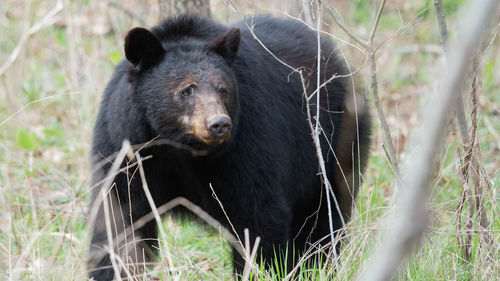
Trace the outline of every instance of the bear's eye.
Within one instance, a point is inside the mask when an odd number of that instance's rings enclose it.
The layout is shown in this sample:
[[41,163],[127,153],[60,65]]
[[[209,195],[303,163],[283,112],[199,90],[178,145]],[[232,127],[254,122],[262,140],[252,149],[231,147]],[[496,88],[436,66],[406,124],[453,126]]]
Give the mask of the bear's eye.
[[223,97],[227,95],[227,90],[223,88],[222,87],[219,91],[221,96],[223,96]]
[[182,89],[181,93],[182,95],[187,97],[188,96],[192,95],[194,91],[193,92],[193,88],[192,85],[190,85],[188,86],[183,89]]

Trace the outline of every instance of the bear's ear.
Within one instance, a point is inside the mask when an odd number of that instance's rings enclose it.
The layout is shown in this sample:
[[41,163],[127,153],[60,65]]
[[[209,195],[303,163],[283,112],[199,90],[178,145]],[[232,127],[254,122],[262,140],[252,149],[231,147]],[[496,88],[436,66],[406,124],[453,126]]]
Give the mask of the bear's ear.
[[209,48],[214,51],[220,55],[226,60],[229,65],[231,65],[233,61],[236,56],[239,46],[240,42],[240,30],[237,28],[232,28],[221,36],[217,38],[209,44]]
[[145,28],[137,27],[128,32],[125,39],[125,44],[124,46],[126,59],[131,62],[135,67],[140,68],[144,68],[149,66],[158,60],[165,52],[161,43],[159,39],[150,31]]

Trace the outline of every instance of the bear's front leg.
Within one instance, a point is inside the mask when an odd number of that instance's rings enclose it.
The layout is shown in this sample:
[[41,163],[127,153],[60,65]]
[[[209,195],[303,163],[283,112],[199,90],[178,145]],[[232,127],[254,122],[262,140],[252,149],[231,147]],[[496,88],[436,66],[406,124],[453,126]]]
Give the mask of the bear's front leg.
[[[155,246],[157,243],[157,232],[154,220],[149,222],[137,228],[132,224],[152,210],[144,198],[133,196],[130,205],[127,199],[119,196],[115,185],[106,196],[108,212],[105,212],[105,205],[102,197],[96,196],[91,205],[92,206],[99,206],[92,229],[92,235],[87,264],[89,272],[89,277],[97,281],[102,281],[113,280],[115,275],[115,270],[118,270],[120,275],[125,278],[136,276],[141,276],[145,271],[145,266],[155,255]],[[113,251],[114,259],[114,266],[111,260],[110,251]],[[112,237],[107,237],[110,231]],[[113,246],[110,250],[110,242]]]
[[[263,261],[266,269],[268,269],[276,264],[275,258],[278,258],[278,264],[284,272],[291,270],[294,262],[294,257],[292,242],[290,241],[291,219],[291,213],[285,204],[274,203],[276,204],[267,204],[259,208],[251,210],[246,210],[250,213],[244,214],[245,210],[238,210],[238,216],[232,222],[237,232],[242,244],[245,245],[244,229],[249,228],[250,247],[253,247],[256,238],[260,236],[260,242],[258,246],[255,262],[258,269],[260,269],[259,263]],[[237,250],[233,249],[233,268],[238,281],[242,275],[245,267],[245,259]]]

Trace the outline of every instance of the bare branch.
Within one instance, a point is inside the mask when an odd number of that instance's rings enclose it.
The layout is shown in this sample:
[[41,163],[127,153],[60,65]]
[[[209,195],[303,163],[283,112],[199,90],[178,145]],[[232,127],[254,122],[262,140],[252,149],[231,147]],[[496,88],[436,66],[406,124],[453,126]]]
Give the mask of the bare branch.
[[2,121],[0,123],[0,127],[7,123],[9,120],[18,115],[26,110],[32,105],[56,98],[65,95],[71,95],[78,94],[81,92],[69,92],[65,93],[52,95],[37,99],[27,103],[24,105],[19,109],[17,111],[10,115]]
[[449,113],[450,105],[455,104],[462,85],[461,81],[465,77],[469,60],[481,37],[487,22],[491,17],[498,2],[497,0],[483,0],[481,1],[474,1],[473,5],[463,19],[462,34],[459,43],[453,48],[454,52],[450,61],[450,67],[443,84],[441,93],[436,96],[436,100],[426,108],[422,125],[426,133],[416,135],[414,144],[418,144],[410,157],[403,173],[402,184],[405,188],[405,192],[400,194],[400,199],[396,208],[397,217],[392,216],[387,224],[388,229],[385,239],[376,244],[376,250],[369,260],[368,266],[364,268],[360,280],[391,280],[395,275],[400,265],[420,240],[426,228],[427,218],[425,206],[430,189],[429,180],[432,170],[434,157],[439,150],[439,144],[443,134]]
[[377,112],[384,134],[386,141],[387,146],[387,150],[392,167],[395,172],[397,180],[400,178],[400,172],[392,140],[390,129],[387,123],[383,109],[380,103],[378,92],[378,85],[376,67],[376,63],[375,50],[376,50],[373,46],[373,41],[379,22],[382,12],[385,6],[386,0],[382,0],[382,2],[377,14],[374,24],[372,28],[368,42],[369,46],[367,50],[369,56],[371,75],[371,87],[375,105],[376,105]]
[[387,147],[387,154],[389,158],[391,165],[396,174],[396,178],[400,178],[400,172],[392,140],[391,132],[386,120],[384,112],[379,99],[378,90],[378,85],[376,67],[376,59],[374,53],[371,53],[369,57],[371,74],[371,87],[375,105],[381,126],[383,130]]
[[374,24],[370,33],[369,40],[369,42],[368,40],[370,46],[372,45],[375,34],[377,29],[382,12],[383,11],[385,6],[386,0],[382,0],[382,2],[379,8]]
[[371,87],[375,105],[377,110],[377,114],[384,133],[385,140],[387,144],[387,152],[392,168],[396,174],[396,178],[400,178],[400,172],[392,140],[390,129],[387,123],[383,109],[380,103],[378,92],[378,85],[376,73],[376,61],[375,54],[379,46],[375,47],[373,41],[379,22],[383,10],[385,6],[386,0],[383,0],[377,14],[374,24],[370,33],[370,36],[368,42],[362,39],[352,33],[339,18],[334,8],[330,5],[326,4],[331,13],[332,16],[339,27],[347,33],[352,39],[365,48],[365,53],[369,56],[371,75]]
[[[175,148],[181,150],[188,152],[193,156],[202,156],[207,155],[208,152],[204,150],[197,150],[188,145],[182,143],[167,139],[158,139],[159,136],[147,142],[138,144],[131,145],[131,148],[136,151],[135,154],[142,150],[149,147],[167,145]],[[105,165],[113,162],[113,161],[118,154],[118,151],[105,157],[105,156],[102,157],[103,159],[94,163],[91,172],[94,173],[99,170]]]
[[[460,164],[460,154],[457,146],[456,148],[455,154],[457,174],[462,189],[458,205],[456,211],[456,233],[458,245],[462,253],[462,257],[466,262],[470,263],[472,239],[471,237],[472,229],[474,208],[474,204],[472,204],[472,191],[466,179],[467,172],[464,172],[470,164],[470,159],[466,151],[466,159],[463,165]],[[465,226],[466,238],[464,242],[462,235],[462,225],[461,220],[463,207],[467,202],[467,214]]]
[[[326,196],[332,195],[334,203],[343,227],[345,222],[337,200],[334,194],[333,195],[331,184],[326,174],[326,170],[319,138],[320,131],[319,126],[319,114],[317,111],[317,116],[316,129],[312,122],[313,118],[311,114],[309,99],[306,88],[306,83],[301,69],[295,68],[282,60],[269,50],[265,45],[256,35],[253,30],[253,27],[245,20],[243,21],[256,41],[274,58],[279,62],[300,75],[303,92],[306,102],[306,108],[308,124],[309,124],[313,139],[320,169],[320,173],[328,195]],[[320,57],[321,52],[320,41],[320,35],[321,13],[318,13],[317,30],[318,49],[317,76],[320,77]],[[328,196],[328,203],[327,201],[330,224],[330,231],[332,229],[331,206]],[[243,17],[232,1],[229,1],[233,8],[243,20]],[[317,92],[318,96],[322,86],[319,82],[319,78],[318,78]],[[331,235],[332,245],[334,242],[334,234],[332,230]],[[321,1],[317,1],[319,12],[321,8]],[[317,106],[319,107],[321,103],[317,102]]]
[[398,29],[398,31],[394,34],[384,39],[373,48],[373,53],[377,54],[377,51],[386,45],[390,42],[395,38],[400,35],[405,31],[417,24],[423,17],[423,15],[427,9],[424,9],[420,12],[406,24]]
[[[472,109],[471,116],[471,137],[470,154],[471,152],[470,161],[470,166],[467,175],[469,175],[474,186],[476,205],[475,203],[476,211],[476,216],[477,216],[483,239],[487,247],[491,250],[493,240],[492,235],[489,229],[489,225],[486,210],[485,212],[483,189],[480,174],[485,169],[479,160],[480,156],[480,149],[479,140],[477,136],[478,124],[477,110],[478,108],[478,94],[480,79],[478,76],[478,70],[480,58],[479,53],[474,59],[473,75],[472,79],[471,96]],[[484,174],[484,178],[488,179],[488,175]],[[494,251],[490,252],[494,254]]]
[[[250,249],[251,254],[246,252],[247,251],[239,238],[235,236],[218,221],[198,206],[183,197],[178,197],[164,204],[147,214],[138,219],[131,225],[122,231],[115,237],[116,243],[120,243],[126,239],[126,235],[132,232],[133,229],[138,229],[142,227],[152,220],[154,220],[158,217],[164,214],[170,210],[178,206],[183,206],[222,234],[238,252],[243,257],[249,256],[250,257],[255,257],[255,252],[260,240],[258,236],[254,243],[254,248]],[[102,258],[106,252],[102,252],[97,258]],[[255,265],[252,264],[251,270],[258,270]],[[252,259],[249,263],[251,263]]]
[[[161,219],[151,194],[147,183],[145,174],[142,163],[141,157],[138,152],[135,155],[138,165],[142,186],[149,204],[151,208],[160,233],[161,238],[160,245],[164,243],[164,249],[166,253],[167,265],[168,269],[173,269],[174,266],[170,252],[168,249],[165,231],[162,226]],[[129,145],[129,152],[133,154],[134,153]]]
[[[316,3],[317,31],[317,57],[316,90],[316,114],[315,118],[316,120],[314,130],[312,126],[312,120],[310,114],[310,109],[309,100],[308,98],[306,104],[308,115],[308,122],[310,123],[312,135],[318,158],[322,177],[325,184],[327,204],[329,224],[331,244],[334,245],[334,241],[333,216],[331,208],[331,199],[330,199],[332,188],[327,175],[319,135],[320,137],[320,107],[321,103],[320,101],[321,77],[320,73],[321,69],[321,36],[319,31],[321,28],[321,1],[317,0]],[[344,227],[345,222],[338,203],[334,195],[333,197],[341,222]],[[301,74],[301,80],[304,85],[304,81]],[[336,261],[336,254],[334,250],[335,259]],[[306,92],[303,93],[307,96]]]
[[364,40],[357,35],[354,34],[344,23],[339,17],[337,12],[333,6],[327,1],[324,4],[330,12],[331,15],[338,26],[353,40],[363,47],[365,50],[369,48],[369,43]]
[[[108,248],[109,256],[115,276],[118,280],[122,280],[121,276],[121,272],[116,261],[116,256],[113,238],[113,232],[111,224],[111,220],[109,202],[110,198],[108,198],[109,192],[106,192],[111,185],[114,178],[112,175],[114,171],[118,170],[125,157],[127,153],[130,148],[130,144],[128,141],[124,141],[121,149],[111,168],[110,173],[107,178],[105,183],[100,191],[100,196],[96,197],[101,199],[103,204],[103,208],[104,212],[106,233],[108,243],[107,248]],[[89,221],[94,221],[95,215],[90,217]]]

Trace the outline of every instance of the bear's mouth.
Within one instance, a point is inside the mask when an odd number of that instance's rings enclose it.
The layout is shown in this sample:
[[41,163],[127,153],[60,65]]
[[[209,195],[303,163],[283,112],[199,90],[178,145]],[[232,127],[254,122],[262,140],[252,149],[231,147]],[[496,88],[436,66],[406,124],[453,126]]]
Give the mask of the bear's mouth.
[[230,133],[227,134],[223,137],[218,138],[212,137],[208,137],[199,135],[192,133],[190,133],[191,136],[198,141],[210,146],[215,146],[223,143],[228,140],[229,140],[230,136]]
[[228,133],[225,137],[217,138],[208,136],[196,135],[191,131],[187,131],[178,138],[178,142],[179,142],[192,148],[198,150],[210,150],[229,141],[231,133]]

